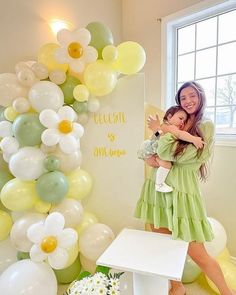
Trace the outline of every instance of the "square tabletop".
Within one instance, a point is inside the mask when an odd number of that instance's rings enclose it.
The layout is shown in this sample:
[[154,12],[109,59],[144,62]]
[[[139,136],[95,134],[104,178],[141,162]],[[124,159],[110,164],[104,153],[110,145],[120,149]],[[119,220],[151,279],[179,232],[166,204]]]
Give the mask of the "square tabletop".
[[147,275],[157,275],[169,279],[180,281],[182,276],[183,271],[188,248],[188,243],[181,240],[174,240],[170,235],[124,228],[120,233],[97,260],[96,264],[131,272]]

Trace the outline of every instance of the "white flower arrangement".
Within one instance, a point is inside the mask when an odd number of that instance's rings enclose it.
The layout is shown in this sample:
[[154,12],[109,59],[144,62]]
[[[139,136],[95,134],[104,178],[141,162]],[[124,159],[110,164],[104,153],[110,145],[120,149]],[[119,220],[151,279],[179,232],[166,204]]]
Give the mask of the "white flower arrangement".
[[120,293],[120,284],[119,280],[120,276],[124,273],[119,273],[109,274],[107,275],[101,272],[98,272],[93,275],[90,275],[80,280],[75,280],[70,286],[64,295],[119,295]]

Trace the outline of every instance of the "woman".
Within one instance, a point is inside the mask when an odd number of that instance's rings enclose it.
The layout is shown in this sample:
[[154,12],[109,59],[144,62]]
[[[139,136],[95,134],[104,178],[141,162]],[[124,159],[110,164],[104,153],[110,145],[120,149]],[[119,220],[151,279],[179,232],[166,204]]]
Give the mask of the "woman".
[[[206,241],[211,241],[213,238],[212,230],[207,218],[205,207],[202,199],[199,187],[199,174],[203,180],[206,175],[206,168],[205,164],[211,155],[214,139],[214,126],[212,122],[208,120],[203,121],[203,115],[205,104],[205,93],[201,86],[195,82],[187,82],[181,86],[176,95],[176,103],[182,107],[189,115],[189,119],[185,126],[185,130],[195,136],[200,136],[205,142],[204,148],[200,150],[193,145],[186,142],[176,141],[176,139],[170,132],[160,138],[157,150],[157,156],[153,156],[145,161],[147,164],[153,167],[159,167],[159,158],[168,161],[172,161],[173,166],[166,180],[167,184],[173,187],[173,191],[168,193],[163,193],[155,191],[155,173],[156,169],[152,169],[151,175],[144,183],[141,195],[136,207],[135,216],[150,224],[152,231],[160,233],[171,233],[174,239],[179,238],[189,242],[189,247],[188,254],[202,270],[215,284],[218,288],[221,295],[236,295],[236,292],[230,290],[226,284],[223,274],[218,264],[215,259],[208,255],[203,244]],[[172,281],[170,295],[182,295],[186,294],[183,284],[179,282]]]

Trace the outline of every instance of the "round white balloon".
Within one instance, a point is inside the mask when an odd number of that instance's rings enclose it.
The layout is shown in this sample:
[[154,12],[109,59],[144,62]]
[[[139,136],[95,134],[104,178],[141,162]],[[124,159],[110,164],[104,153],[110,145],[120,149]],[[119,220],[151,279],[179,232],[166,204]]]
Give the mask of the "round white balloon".
[[79,240],[79,245],[80,251],[84,256],[90,260],[94,261],[98,259],[98,258],[110,244],[113,240],[115,236],[112,230],[107,225],[99,223],[90,226],[82,232],[82,233]]
[[53,271],[49,265],[45,263],[36,263],[28,259],[24,259],[13,264],[5,270],[2,274],[0,278],[0,294],[15,295],[19,294],[20,295],[57,295],[57,282],[56,277]]
[[28,229],[32,224],[40,222],[41,222],[42,224],[46,217],[47,216],[42,214],[36,213],[28,213],[23,216],[14,222],[10,234],[10,236],[12,243],[17,250],[24,252],[29,252],[33,244],[28,238],[27,235],[27,231]]
[[39,178],[45,171],[43,164],[44,158],[45,160],[45,155],[39,148],[33,147],[24,147],[20,149],[19,148],[18,152],[13,155],[10,159],[9,164],[9,168],[11,172],[15,177],[20,179],[23,180],[33,180]]
[[40,112],[45,109],[51,109],[56,111],[63,106],[64,102],[64,95],[62,91],[59,86],[56,85],[56,84],[49,81],[39,81],[32,86],[29,92],[29,100],[32,106],[36,111]]
[[211,256],[215,257],[217,256],[225,249],[227,241],[227,235],[225,230],[221,223],[215,219],[210,217],[208,217],[208,219],[211,225],[214,235],[214,239],[210,242],[206,242],[205,245],[207,251]]

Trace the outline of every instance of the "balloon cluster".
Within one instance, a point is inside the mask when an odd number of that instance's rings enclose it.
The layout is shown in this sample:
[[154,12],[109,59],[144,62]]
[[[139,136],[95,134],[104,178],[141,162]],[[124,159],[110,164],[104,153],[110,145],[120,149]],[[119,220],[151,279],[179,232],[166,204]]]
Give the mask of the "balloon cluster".
[[[112,231],[107,225],[99,223],[95,215],[84,210],[81,200],[89,194],[92,188],[92,178],[89,173],[81,168],[82,156],[80,145],[80,140],[84,133],[84,125],[87,121],[90,113],[97,112],[100,106],[99,98],[112,92],[115,87],[120,74],[131,75],[141,70],[145,62],[145,51],[138,43],[130,41],[114,46],[112,33],[103,23],[91,22],[84,28],[79,28],[72,32],[64,29],[57,33],[57,43],[47,43],[39,49],[37,61],[18,62],[15,66],[15,73],[0,73],[0,222],[0,271],[5,271],[0,278],[0,293],[15,294],[21,293],[21,288],[31,290],[29,294],[38,294],[38,285],[42,285],[41,294],[55,294],[54,279],[49,279],[51,283],[45,284],[43,280],[46,274],[51,277],[55,274],[59,283],[69,283],[80,273],[81,267],[92,272],[95,268],[95,261],[115,237]],[[16,255],[18,259],[26,259],[17,262]],[[26,279],[29,275],[30,281]]]

